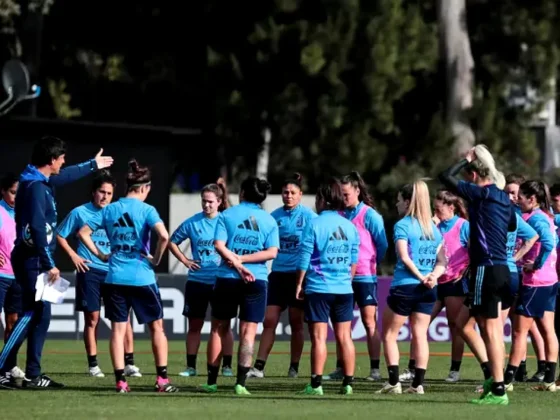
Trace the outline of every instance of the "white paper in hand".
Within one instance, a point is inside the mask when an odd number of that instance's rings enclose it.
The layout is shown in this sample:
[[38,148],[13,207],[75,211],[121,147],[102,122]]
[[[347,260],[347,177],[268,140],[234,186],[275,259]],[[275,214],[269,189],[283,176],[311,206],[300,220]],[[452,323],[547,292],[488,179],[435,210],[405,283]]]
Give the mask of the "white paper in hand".
[[36,289],[36,293],[35,300],[38,301],[42,300],[48,302],[55,304],[59,304],[63,302],[66,293],[70,285],[69,281],[61,277],[59,277],[53,284],[49,283],[47,273],[41,273],[37,278]]

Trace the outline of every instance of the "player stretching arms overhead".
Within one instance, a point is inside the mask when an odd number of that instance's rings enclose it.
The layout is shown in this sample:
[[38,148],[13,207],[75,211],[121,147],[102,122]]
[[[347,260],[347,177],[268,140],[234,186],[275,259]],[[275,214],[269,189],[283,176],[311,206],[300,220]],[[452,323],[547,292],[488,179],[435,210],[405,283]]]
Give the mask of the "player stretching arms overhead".
[[[485,146],[479,145],[469,151],[465,158],[441,174],[440,179],[446,186],[467,201],[470,221],[470,247],[469,251],[471,264],[468,302],[471,314],[480,325],[489,360],[492,377],[485,381],[484,388],[481,398],[471,402],[478,404],[508,405],[508,397],[505,391],[503,376],[504,350],[503,339],[503,324],[501,318],[501,303],[509,294],[509,271],[507,263],[507,243],[508,231],[514,231],[516,227],[516,217],[508,196],[502,189],[505,185],[504,175],[496,169],[494,159]],[[455,177],[462,169],[466,169],[471,182],[459,180]]]

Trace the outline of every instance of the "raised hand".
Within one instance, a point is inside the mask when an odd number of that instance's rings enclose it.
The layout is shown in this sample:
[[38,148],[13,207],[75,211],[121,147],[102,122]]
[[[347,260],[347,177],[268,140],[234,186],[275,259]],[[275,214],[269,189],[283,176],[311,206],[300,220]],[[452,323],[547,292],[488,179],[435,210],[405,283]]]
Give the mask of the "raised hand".
[[114,159],[110,156],[102,156],[103,152],[103,149],[101,148],[95,157],[95,159],[98,169],[103,169],[112,166]]

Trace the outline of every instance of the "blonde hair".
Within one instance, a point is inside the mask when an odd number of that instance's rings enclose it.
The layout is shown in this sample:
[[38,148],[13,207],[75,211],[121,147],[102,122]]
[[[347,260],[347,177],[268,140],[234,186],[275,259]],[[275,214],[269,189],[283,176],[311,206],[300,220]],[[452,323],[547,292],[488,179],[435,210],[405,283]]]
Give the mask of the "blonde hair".
[[503,189],[505,187],[506,183],[505,177],[503,173],[497,170],[494,158],[488,149],[485,145],[480,144],[474,147],[475,160],[472,161],[470,165],[470,169],[479,174],[483,178],[489,178],[499,189]]
[[410,204],[406,213],[406,216],[410,216],[419,222],[424,238],[433,240],[434,236],[430,196],[428,185],[422,180],[417,180],[412,184],[408,184],[402,187],[399,192],[403,200],[408,200]]

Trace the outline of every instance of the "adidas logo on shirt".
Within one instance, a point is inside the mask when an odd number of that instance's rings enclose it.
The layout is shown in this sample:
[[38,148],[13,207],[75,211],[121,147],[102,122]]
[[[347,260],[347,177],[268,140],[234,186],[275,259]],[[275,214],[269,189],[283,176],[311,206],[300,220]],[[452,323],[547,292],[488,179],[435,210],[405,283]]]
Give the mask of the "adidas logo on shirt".
[[238,225],[239,230],[240,229],[244,229],[253,231],[258,232],[260,231],[259,227],[254,216],[250,216],[249,218],[242,223]]
[[343,240],[347,241],[348,239],[343,229],[339,226],[329,237],[329,240]]
[[134,223],[128,213],[124,213],[113,226],[116,227],[127,227],[132,228],[134,227]]

